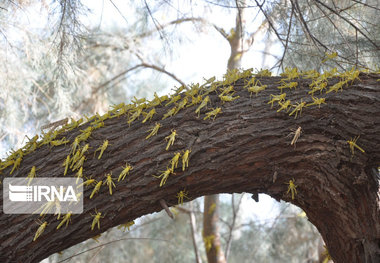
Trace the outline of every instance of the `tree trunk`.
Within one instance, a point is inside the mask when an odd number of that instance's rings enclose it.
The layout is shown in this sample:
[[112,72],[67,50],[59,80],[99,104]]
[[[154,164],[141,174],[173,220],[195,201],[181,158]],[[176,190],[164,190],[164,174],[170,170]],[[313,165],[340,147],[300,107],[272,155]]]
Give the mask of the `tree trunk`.
[[[218,214],[219,206],[219,195],[204,196],[203,230],[204,242],[206,248],[206,252],[208,263],[223,263],[227,261],[229,244],[227,244],[226,255],[222,252],[221,245],[220,234],[218,224],[219,218]],[[229,43],[231,51],[227,66],[227,70],[231,71],[240,67],[244,48],[243,44],[244,42],[243,33],[244,21],[244,9],[238,7],[238,2],[236,2],[237,6],[236,19],[235,28],[232,29],[230,34],[225,38]],[[239,4],[244,7],[245,1],[243,1]],[[211,248],[207,247],[210,245],[211,241]],[[212,238],[210,241],[207,237]]]
[[219,196],[215,194],[216,195],[209,195],[204,198],[203,226],[203,232],[202,234],[206,252],[207,258],[208,263],[225,263],[226,261],[221,245],[219,227],[218,229],[219,212],[218,214],[219,206]]
[[[83,167],[86,175],[99,180],[105,180],[104,175],[111,172],[117,177],[128,161],[134,168],[124,181],[118,182],[111,197],[106,186],[102,186],[99,193],[89,200],[93,187],[85,187],[84,213],[72,216],[72,221],[67,228],[55,229],[60,222],[51,215],[44,217],[49,224],[39,238],[33,242],[33,238],[38,226],[35,221],[39,216],[0,214],[0,262],[37,262],[53,254],[101,233],[110,228],[147,214],[162,210],[159,200],[164,199],[170,207],[178,202],[176,194],[186,188],[190,199],[220,193],[265,193],[276,199],[288,201],[303,209],[312,223],[318,228],[326,244],[334,262],[380,262],[380,197],[378,168],[380,157],[380,100],[379,75],[360,74],[360,78],[342,92],[325,94],[326,104],[304,108],[302,116],[296,119],[282,111],[278,112],[267,104],[270,94],[278,94],[279,77],[267,77],[259,78],[263,85],[269,85],[266,89],[251,97],[246,89],[242,88],[243,80],[238,80],[235,84],[236,95],[241,97],[231,102],[222,103],[215,92],[209,94],[212,107],[222,107],[222,112],[213,120],[204,120],[204,109],[199,118],[194,112],[198,105],[192,106],[178,112],[175,116],[161,120],[168,107],[159,106],[151,122],[143,124],[140,120],[128,125],[126,115],[105,120],[104,127],[94,130],[87,142],[91,146]],[[70,151],[70,144],[54,147],[42,146],[24,157],[19,168],[13,172],[12,177],[22,177],[29,173],[33,165],[37,167],[37,177],[62,177],[64,169],[61,165]],[[191,148],[189,167],[183,172],[181,168],[175,169],[175,175],[170,175],[164,186],[160,187],[160,179],[153,177],[165,170],[174,153]],[[311,97],[307,93],[310,80],[300,79],[298,88],[287,95],[292,102],[301,100],[311,102]],[[291,130],[301,126],[303,131],[295,147],[289,145],[292,138],[287,137]],[[365,152],[356,151],[352,157],[347,140],[360,135],[357,143]],[[64,136],[71,141],[90,124],[84,124],[78,128],[60,135],[58,139]],[[90,229],[95,209],[106,216],[100,220],[100,229]],[[94,157],[94,152],[106,138],[110,143],[100,160]],[[178,134],[173,146],[166,151],[166,138],[173,128]],[[287,192],[288,183],[293,178],[298,190],[293,201]],[[158,121],[162,124],[158,134],[146,140],[148,130]],[[12,167],[7,167],[2,173],[2,177],[8,176]],[[329,85],[338,81],[330,78]],[[66,176],[76,176],[71,172]]]

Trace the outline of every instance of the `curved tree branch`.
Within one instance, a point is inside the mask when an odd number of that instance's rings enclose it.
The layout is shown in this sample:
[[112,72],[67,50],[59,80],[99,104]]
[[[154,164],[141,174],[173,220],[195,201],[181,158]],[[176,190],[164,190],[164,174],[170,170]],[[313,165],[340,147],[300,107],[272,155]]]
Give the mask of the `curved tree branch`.
[[144,62],[141,63],[136,65],[130,68],[125,70],[108,80],[104,82],[95,88],[93,89],[92,94],[96,94],[100,90],[115,81],[119,79],[124,77],[124,75],[130,72],[139,68],[149,68],[160,72],[165,74],[169,76],[175,80],[180,84],[186,88],[186,84],[177,77],[173,73],[169,72],[163,68],[155,65]]
[[[0,262],[37,262],[53,254],[101,233],[112,227],[131,221],[143,215],[162,210],[159,200],[164,199],[169,206],[177,203],[176,194],[186,187],[191,198],[219,193],[266,193],[276,199],[288,201],[302,208],[323,237],[334,262],[379,262],[380,222],[380,198],[378,165],[380,158],[380,110],[378,106],[380,102],[379,75],[361,74],[353,84],[343,88],[343,92],[323,94],[327,103],[303,109],[302,116],[296,119],[283,112],[278,112],[267,104],[270,94],[278,94],[279,77],[268,77],[258,78],[263,85],[269,85],[266,89],[251,97],[246,89],[242,88],[244,81],[239,80],[234,84],[238,100],[223,104],[215,91],[209,94],[212,107],[221,107],[222,111],[214,120],[204,119],[207,110],[202,110],[199,118],[194,112],[198,105],[185,108],[172,117],[161,120],[169,108],[164,106],[158,106],[151,122],[147,124],[137,120],[129,126],[127,122],[128,114],[104,120],[104,127],[94,130],[87,142],[90,147],[83,166],[84,174],[99,181],[105,179],[105,174],[110,173],[117,177],[127,162],[134,167],[125,180],[116,183],[113,195],[110,195],[107,187],[103,185],[93,199],[89,199],[93,186],[85,187],[84,198],[84,213],[73,216],[67,228],[55,229],[61,221],[50,215],[43,218],[49,223],[40,237],[33,243],[33,238],[38,226],[35,222],[39,216],[0,214]],[[33,166],[37,166],[37,177],[61,177],[65,168],[61,166],[72,147],[68,144],[55,147],[44,145],[23,157],[20,167],[13,172],[12,177],[24,177]],[[175,175],[171,174],[164,185],[160,187],[160,179],[153,177],[166,169],[174,153],[191,148],[189,167],[182,171],[182,167],[175,170]],[[288,92],[287,97],[293,102],[301,100],[311,102],[308,86],[312,81],[300,78],[298,89]],[[64,137],[71,141],[91,124],[87,123],[75,129],[60,134],[57,139]],[[356,151],[352,157],[347,140],[360,134],[359,144],[366,153]],[[291,138],[287,138],[291,128],[302,127],[303,132],[297,142],[296,147],[290,146]],[[100,229],[90,230],[95,209],[105,215],[101,220]],[[94,157],[94,152],[106,139],[110,142],[101,159]],[[174,128],[178,134],[170,150],[165,150],[167,143],[165,139]],[[297,194],[293,200],[287,192],[288,183],[292,178],[297,186]],[[148,131],[157,122],[163,124],[156,135],[146,140]],[[9,176],[12,166],[2,169],[2,177]],[[329,79],[329,86],[335,84],[338,79]],[[277,174],[276,180],[272,180],[275,166]],[[75,172],[70,171],[67,176],[75,176]]]
[[94,95],[107,86],[116,81],[121,81],[121,79],[125,78],[126,74],[139,68],[149,68],[167,75],[175,80],[179,83],[186,89],[188,89],[186,84],[178,78],[175,74],[168,71],[161,67],[151,64],[145,62],[141,62],[141,63],[134,66],[125,70],[124,70],[115,76],[99,85],[92,90],[90,98],[88,98],[79,103],[75,109],[76,110],[77,110],[84,105],[90,103],[93,98]]
[[143,67],[152,69],[158,71],[167,75],[175,80],[179,83],[184,87],[185,87],[186,89],[187,85],[177,77],[173,73],[169,72],[163,68],[152,64],[149,64],[144,62],[140,64]]

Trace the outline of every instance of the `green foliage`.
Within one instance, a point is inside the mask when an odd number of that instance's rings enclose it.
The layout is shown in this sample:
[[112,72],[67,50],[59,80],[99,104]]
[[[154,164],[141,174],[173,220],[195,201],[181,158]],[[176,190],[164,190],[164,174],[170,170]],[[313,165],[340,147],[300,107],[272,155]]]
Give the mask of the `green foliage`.
[[[99,245],[111,241],[126,238],[124,240],[106,245],[102,248],[100,253],[96,250],[90,251],[74,258],[79,262],[85,262],[89,260],[96,254],[97,260],[107,262],[190,262],[195,261],[188,214],[182,213],[176,213],[174,221],[168,217],[164,211],[140,218],[136,224],[130,227],[130,231],[116,228],[107,231],[98,239],[100,243],[90,240],[63,251],[63,255],[55,255],[50,258],[54,260],[63,259],[76,253]],[[262,262],[266,263],[279,262],[288,262],[301,263],[313,258],[312,252],[318,243],[318,232],[308,221],[300,209],[286,203],[276,203],[277,208],[272,217],[260,220],[238,216],[229,258],[229,262],[235,263]],[[224,249],[229,230],[226,223],[232,221],[231,205],[229,198],[221,197],[220,214],[221,220],[222,249]],[[192,202],[195,213],[197,225],[196,233],[197,245],[204,263],[206,259],[203,242],[201,237],[202,227],[201,199]],[[235,194],[235,208],[241,195]],[[188,210],[191,206],[184,204]],[[246,204],[242,207],[250,207]]]
[[[380,33],[380,17],[378,14],[378,2],[375,0],[366,1],[366,4],[355,3],[345,0],[338,3],[333,1],[298,1],[292,10],[292,5],[279,5],[277,1],[273,1],[269,4],[272,9],[272,15],[279,18],[277,25],[278,32],[281,36],[286,36],[289,34],[287,46],[287,52],[284,57],[283,66],[298,67],[304,70],[315,69],[322,71],[338,66],[341,69],[347,69],[354,66],[357,67],[373,69],[380,64],[380,53],[379,49],[380,43],[377,37]],[[285,46],[286,37],[283,37],[283,42]],[[307,22],[307,28],[303,22]]]
[[[309,259],[313,259],[312,253],[318,245],[318,231],[308,221],[300,209],[292,205],[283,203],[276,202],[277,212],[273,213],[273,217],[260,220],[246,219],[239,219],[235,232],[236,236],[233,241],[229,258],[229,262],[262,262],[266,263],[277,262],[305,262]],[[224,222],[231,222],[231,208],[227,203],[222,203],[221,210]],[[223,223],[222,236],[228,231]],[[314,260],[318,259],[314,255]]]
[[[42,125],[70,116],[76,119],[86,114],[92,115],[96,112],[105,112],[110,104],[118,104],[129,100],[134,96],[148,96],[153,89],[157,91],[162,88],[163,81],[159,79],[151,72],[145,72],[145,76],[155,82],[154,86],[134,75],[132,82],[129,74],[122,72],[140,61],[131,53],[131,48],[138,49],[150,35],[132,38],[127,37],[121,28],[100,28],[95,25],[87,27],[82,26],[87,20],[88,10],[81,5],[80,1],[60,1],[60,3],[66,2],[70,8],[66,8],[66,15],[62,17],[62,11],[60,6],[57,2],[53,2],[49,10],[46,5],[41,7],[39,2],[30,1],[28,8],[32,13],[29,22],[39,16],[38,24],[28,24],[26,17],[28,13],[12,5],[3,8],[9,8],[9,12],[0,12],[2,20],[0,59],[1,64],[6,66],[0,68],[0,137],[1,149],[0,156],[4,156],[7,148],[14,147],[20,147],[24,139],[24,134],[36,134]],[[139,34],[133,30],[147,30],[140,20],[125,30]],[[153,58],[156,53],[151,52]]]

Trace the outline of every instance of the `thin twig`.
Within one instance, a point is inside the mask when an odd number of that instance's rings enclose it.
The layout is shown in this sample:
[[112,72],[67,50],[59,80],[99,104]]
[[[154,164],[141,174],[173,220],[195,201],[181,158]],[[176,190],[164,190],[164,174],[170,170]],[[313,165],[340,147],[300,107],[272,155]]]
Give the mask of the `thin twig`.
[[285,44],[284,51],[282,57],[280,61],[279,67],[282,67],[285,56],[288,48],[290,32],[291,32],[292,22],[293,17],[294,13],[294,7],[292,4],[291,14],[289,20],[289,25],[286,39]]
[[153,23],[157,30],[159,34],[161,39],[164,39],[164,37],[162,33],[161,32],[161,25],[159,25],[159,24],[153,16],[153,15],[148,4],[147,4],[146,0],[144,0],[144,3],[149,15],[151,18]]
[[356,46],[356,60],[355,65],[356,69],[358,66],[358,60],[359,62],[358,53],[358,36],[357,32],[359,31],[355,30],[355,34]]
[[204,0],[206,3],[217,6],[225,8],[235,9],[240,8],[254,8],[258,7],[254,5],[243,5],[239,7],[238,8],[235,4],[235,6],[227,5],[219,3],[213,2],[208,0]]
[[257,5],[260,9],[261,13],[262,12],[269,24],[270,28],[272,28],[272,29],[280,42],[281,42],[282,45],[285,46],[284,42],[283,44],[283,39],[282,39],[277,31],[274,26],[269,17],[263,9],[262,6],[264,5],[265,1],[260,5],[257,0],[255,0],[255,1]]
[[174,216],[171,212],[165,201],[166,200],[160,199],[160,201],[159,202],[162,207],[166,212],[171,219],[174,219]]
[[92,96],[111,83],[117,80],[119,80],[123,78],[125,74],[126,74],[131,71],[135,70],[139,68],[150,68],[165,74],[169,76],[175,80],[183,86],[188,90],[188,88],[184,82],[179,79],[176,75],[165,70],[164,68],[143,62],[143,63],[134,66],[121,72],[115,76],[96,87],[92,90],[92,95],[91,97],[83,101],[74,109],[77,110],[83,105],[86,105],[89,100],[91,100]]
[[256,31],[251,33],[248,39],[253,39],[251,40],[249,46],[243,51],[245,52],[249,51],[250,47],[253,45],[255,37],[266,25],[268,22],[268,20],[266,19],[264,19],[261,24],[257,29]]
[[[186,22],[198,22],[206,24],[212,24],[203,18],[199,17],[186,17],[184,18],[180,18],[169,22],[162,25],[158,25],[161,27],[158,29],[162,30],[169,26],[173,25],[177,25]],[[157,27],[156,30],[150,30],[146,32],[144,32],[135,36],[134,38],[142,38],[148,36],[157,31]]]
[[[266,236],[269,236],[275,229],[275,227],[278,222],[282,217],[282,215],[286,209],[287,209],[289,205],[287,205],[283,207],[283,208],[279,213],[273,220],[273,221],[272,225],[268,228],[269,230],[268,232],[267,230]],[[264,243],[265,242],[261,242],[260,245],[254,247],[254,249],[252,253],[252,255],[255,255],[257,251],[261,249],[261,247]]]
[[235,209],[234,199],[234,195],[233,193],[231,199],[232,213],[233,217],[232,218],[232,222],[230,226],[230,230],[228,236],[226,244],[225,254],[225,258],[227,262],[232,242],[232,236],[236,225],[236,221],[237,215],[239,211],[243,196],[245,195],[243,193],[240,197],[240,199],[237,205],[237,208]]
[[193,204],[192,202],[189,203],[190,207],[190,210],[188,210],[188,214],[190,218],[190,223],[192,240],[193,244],[194,251],[197,263],[202,263],[202,262],[197,245],[196,236],[196,220],[193,210],[192,212]]
[[185,83],[182,81],[172,73],[169,72],[162,68],[155,65],[150,64],[146,63],[141,63],[141,66],[146,68],[150,68],[165,74],[169,76],[178,82],[187,89],[188,89]]
[[137,65],[123,71],[110,79],[104,82],[97,87],[93,89],[92,94],[94,94],[98,92],[101,89],[117,79],[121,77],[129,72],[143,66],[140,64]]
[[[32,83],[37,87],[46,98],[50,100],[50,102],[53,102],[53,98],[49,96],[37,82],[33,79],[31,79]],[[45,85],[44,85],[42,86],[47,86]]]
[[[316,5],[316,6],[324,15],[327,20],[329,20],[329,21],[337,31],[342,38],[345,43],[343,44],[347,47],[351,49],[351,45],[348,42],[345,37],[341,32],[339,29],[339,27],[334,23],[330,17],[320,6]],[[346,60],[348,60],[349,59],[345,58],[338,54],[338,57],[340,57]],[[342,69],[344,68],[342,67],[341,67]],[[310,20],[309,21],[310,23]]]
[[76,254],[69,257],[58,262],[56,263],[59,263],[67,261],[75,257],[88,252],[107,245],[118,242],[128,240],[149,240],[158,241],[162,241],[166,242],[171,243],[169,240],[152,238],[121,238],[123,239],[118,239],[107,242],[94,247]]
[[100,247],[91,257],[89,261],[89,262],[93,262],[93,258],[94,260],[98,254],[104,249],[104,247]]
[[45,125],[41,126],[41,130],[43,130],[51,127],[51,130],[49,132],[53,130],[59,126],[67,124],[68,120],[67,116],[66,118],[62,119],[58,121],[53,122]]
[[[318,38],[314,37],[314,36],[309,29],[309,28],[302,14],[301,10],[297,1],[290,0],[291,4],[295,7],[296,13],[296,17],[298,17],[304,32],[306,36],[307,36],[317,49],[319,49],[319,47],[317,44],[317,43],[321,46],[325,48],[325,50],[329,50],[329,48],[322,43]],[[298,12],[298,16],[297,14]]]
[[377,48],[380,49],[380,47],[370,38],[355,25],[349,20],[343,16],[340,15],[337,11],[325,4],[318,0],[315,0],[316,3],[321,5],[332,12],[333,13],[337,15],[338,17],[342,19],[354,28],[359,32],[372,44]]
[[361,4],[367,7],[372,8],[376,10],[380,10],[380,8],[378,8],[374,6],[372,6],[357,0],[352,0],[352,1],[357,3],[360,4]]
[[113,6],[114,6],[117,11],[125,21],[128,25],[128,20],[126,18],[121,12],[114,2],[111,0],[109,0]]
[[143,62],[130,68],[123,71],[105,82],[101,84],[92,91],[92,94],[94,94],[98,92],[99,90],[108,85],[112,82],[122,77],[129,72],[142,67],[149,68],[160,72],[165,74],[169,76],[185,87],[187,87],[186,84],[177,77],[174,74],[167,71],[164,68],[154,65]]

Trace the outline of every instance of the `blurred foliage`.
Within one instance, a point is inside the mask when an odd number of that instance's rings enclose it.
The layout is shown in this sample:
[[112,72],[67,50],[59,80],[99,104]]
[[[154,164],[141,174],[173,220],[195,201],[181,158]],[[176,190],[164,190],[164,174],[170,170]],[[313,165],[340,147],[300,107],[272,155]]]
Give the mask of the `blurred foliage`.
[[[374,69],[380,65],[380,40],[378,36],[380,35],[380,4],[378,0],[356,1],[345,0],[339,1],[324,0],[312,1],[274,1],[269,5],[273,14],[276,18],[278,32],[281,37],[283,45],[287,47],[286,51],[283,56],[282,66],[297,67],[306,70],[315,69],[313,70],[321,71],[336,67],[340,70],[345,70],[354,67]],[[327,61],[327,63],[320,63],[326,55],[326,53],[338,52],[337,59]],[[281,65],[281,61],[276,65]]]
[[[124,238],[148,238],[146,239],[138,239],[124,240],[105,245],[99,249],[92,250],[73,258],[73,262],[133,262],[195,262],[195,258],[192,241],[189,218],[187,214],[173,208],[177,212],[174,220],[170,219],[164,211],[143,217],[137,220],[136,225],[131,227],[130,231],[116,228],[110,229],[99,238],[99,243],[89,240],[63,251],[62,255],[55,254],[49,258],[54,262],[61,260],[101,244]],[[319,240],[318,232],[302,213],[300,209],[292,205],[276,202],[274,211],[271,216],[261,220],[252,215],[240,218],[234,229],[234,235],[228,262],[240,262],[244,263],[253,262],[295,262],[317,262],[318,256],[316,252]],[[197,243],[203,262],[207,262],[201,236],[202,230],[203,206],[201,197],[192,202],[197,224],[196,235]],[[231,202],[226,194],[221,198],[220,217],[222,222],[228,222],[231,217]],[[222,247],[225,247],[226,240],[229,230],[225,223],[221,223]],[[248,200],[244,198],[242,209],[252,209],[253,200]],[[240,198],[241,194],[235,194],[235,200]],[[189,209],[189,204],[184,203],[183,207]]]

